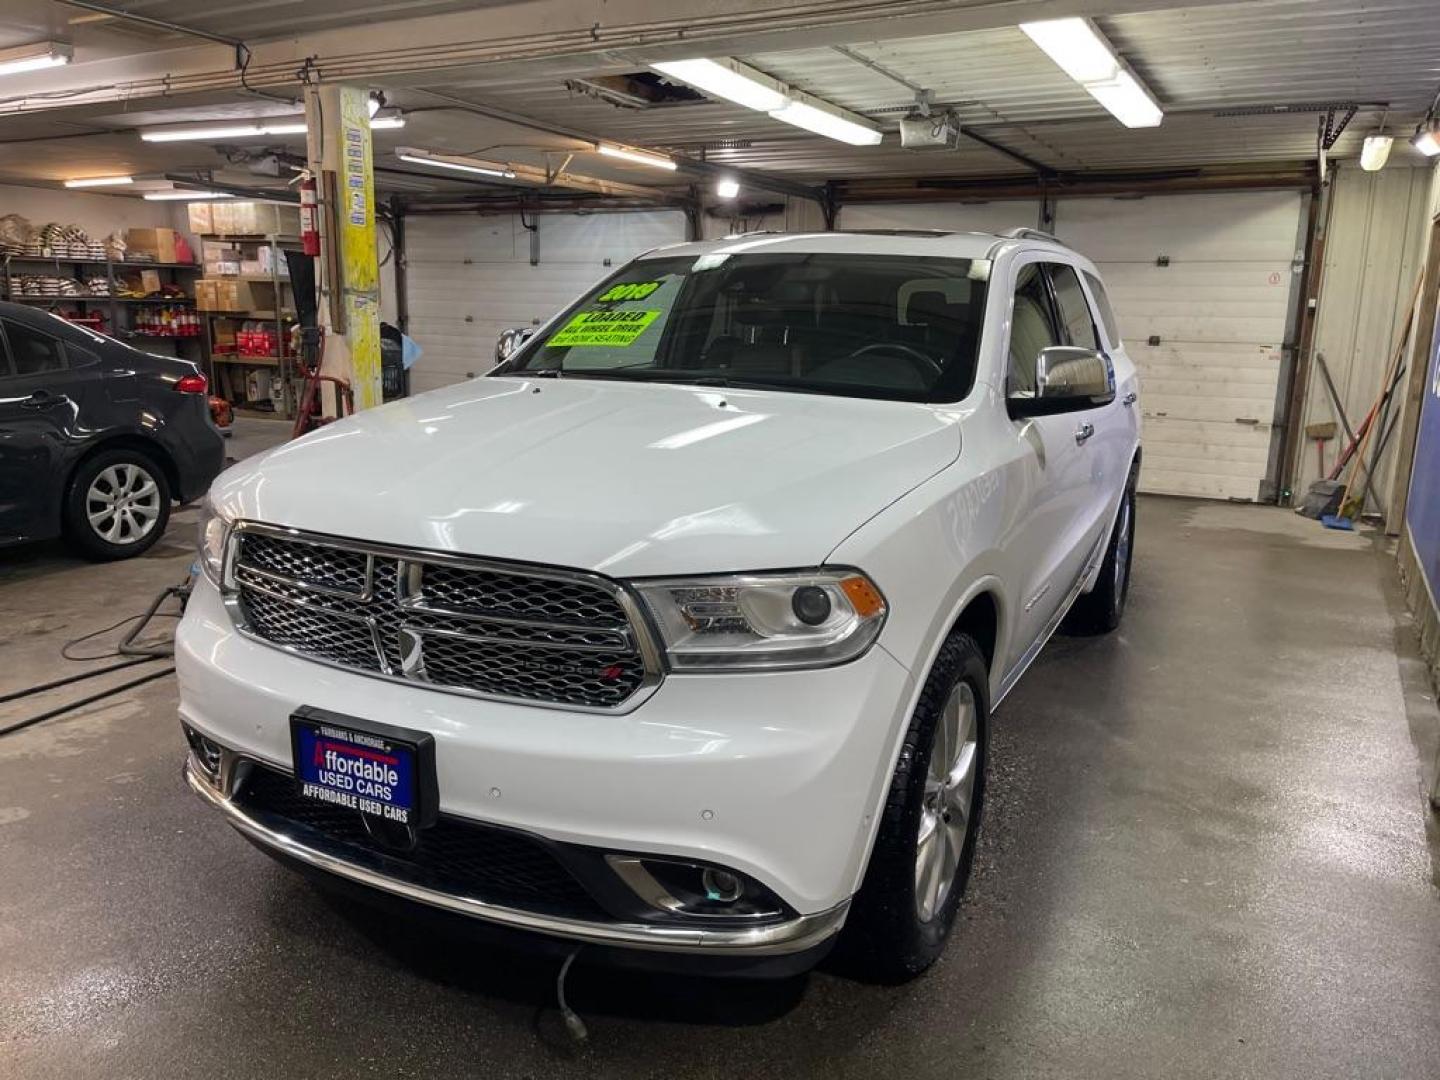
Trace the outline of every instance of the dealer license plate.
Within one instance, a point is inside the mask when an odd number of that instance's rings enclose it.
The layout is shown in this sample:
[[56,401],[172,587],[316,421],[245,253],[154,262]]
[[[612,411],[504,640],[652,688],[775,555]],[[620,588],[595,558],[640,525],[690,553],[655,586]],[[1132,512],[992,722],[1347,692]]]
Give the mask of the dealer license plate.
[[304,706],[291,717],[292,750],[298,791],[305,798],[343,808],[413,829],[432,823],[436,811],[433,739],[427,734]]

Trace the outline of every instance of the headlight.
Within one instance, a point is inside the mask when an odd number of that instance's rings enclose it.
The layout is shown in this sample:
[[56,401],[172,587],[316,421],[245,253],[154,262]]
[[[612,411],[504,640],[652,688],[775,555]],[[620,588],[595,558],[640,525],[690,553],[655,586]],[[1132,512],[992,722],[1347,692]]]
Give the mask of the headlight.
[[208,497],[202,502],[197,535],[198,560],[203,571],[211,582],[219,586],[222,580],[225,551],[231,520],[216,508]]
[[803,572],[655,580],[635,583],[661,631],[671,667],[676,671],[777,669],[826,666],[845,662],[862,654],[877,637],[888,611],[884,598],[868,577],[856,570],[819,570]]

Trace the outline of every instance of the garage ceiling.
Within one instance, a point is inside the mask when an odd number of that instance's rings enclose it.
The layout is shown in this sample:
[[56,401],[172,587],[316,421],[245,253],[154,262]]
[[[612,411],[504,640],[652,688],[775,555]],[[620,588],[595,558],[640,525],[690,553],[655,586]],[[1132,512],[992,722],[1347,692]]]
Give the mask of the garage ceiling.
[[[129,0],[128,10],[243,39],[254,49],[250,86],[297,92],[295,58],[316,57],[319,74],[357,70],[410,115],[406,131],[377,134],[377,163],[424,173],[389,157],[396,144],[487,154],[542,165],[550,153],[585,147],[560,131],[651,147],[811,182],[855,178],[1023,175],[1017,161],[967,138],[950,150],[901,150],[894,124],[921,86],[987,138],[1057,170],[1079,172],[1307,161],[1315,156],[1316,113],[1265,113],[1274,106],[1358,102],[1362,106],[1332,155],[1355,156],[1361,139],[1385,121],[1398,139],[1394,159],[1420,161],[1403,142],[1440,87],[1440,28],[1431,0],[1254,0],[1245,3],[1097,0],[1093,3],[891,0],[874,3],[786,4],[773,0],[676,0],[665,21],[613,48],[596,21],[591,43],[561,24],[588,9],[567,0],[512,2],[281,0],[179,5],[165,0]],[[12,0],[0,20],[0,46],[52,35],[75,41],[76,62],[44,85],[29,76],[0,82],[0,181],[51,182],[75,175],[225,168],[226,154],[201,144],[141,145],[129,127],[275,108],[274,103],[230,85],[228,46],[132,25],[54,0]],[[573,90],[573,80],[645,70],[647,61],[685,55],[733,56],[798,88],[875,119],[889,131],[882,146],[857,148],[798,131],[753,111],[715,101],[628,109]],[[1167,110],[1159,129],[1125,129],[1051,63],[1014,25],[1020,19],[1073,12],[1092,15]],[[635,183],[674,184],[673,176],[584,154],[572,166],[577,172]],[[508,41],[533,59],[474,62],[473,51]],[[530,119],[530,127],[454,109],[451,97]],[[399,179],[406,188],[463,189],[448,178]],[[812,11],[816,32],[796,35],[792,17]],[[303,153],[302,139],[270,139],[275,147]],[[616,0],[599,11],[618,20],[626,3]],[[426,34],[455,44],[422,49]],[[1216,116],[1234,109],[1257,110],[1255,115]]]

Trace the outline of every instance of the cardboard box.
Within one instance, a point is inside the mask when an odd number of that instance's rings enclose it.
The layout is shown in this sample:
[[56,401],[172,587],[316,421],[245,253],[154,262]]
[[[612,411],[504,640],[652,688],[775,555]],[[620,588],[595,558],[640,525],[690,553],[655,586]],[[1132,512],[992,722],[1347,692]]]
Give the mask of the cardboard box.
[[191,233],[206,234],[215,232],[212,211],[212,204],[203,201],[188,203],[189,226]]
[[146,269],[140,272],[140,286],[142,294],[148,296],[161,290],[161,279],[159,271]]
[[204,231],[217,235],[233,236],[282,235],[299,235],[299,207],[294,205],[269,203],[220,201],[210,205],[212,227]]
[[196,287],[197,306],[200,310],[228,312],[273,311],[276,306],[276,291],[273,283],[245,281],[231,278],[203,278],[198,281]]
[[131,228],[127,230],[128,257],[133,257],[135,253],[144,253],[157,262],[172,263],[178,262],[176,244],[177,235],[174,230],[166,228]]

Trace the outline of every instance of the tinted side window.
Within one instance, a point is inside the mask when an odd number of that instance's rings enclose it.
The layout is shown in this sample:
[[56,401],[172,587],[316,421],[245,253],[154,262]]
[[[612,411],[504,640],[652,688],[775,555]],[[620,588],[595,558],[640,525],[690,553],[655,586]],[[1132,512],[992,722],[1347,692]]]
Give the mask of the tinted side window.
[[1121,341],[1117,323],[1104,286],[1096,276],[1087,272],[1085,275],[1091,294],[1094,298],[1107,340],[1113,345],[1119,345]]
[[63,345],[59,340],[15,322],[5,321],[4,328],[9,347],[14,374],[21,376],[39,374],[63,370],[66,366]]
[[1008,393],[1035,391],[1035,365],[1038,354],[1045,348],[1064,343],[1054,317],[1040,264],[1033,263],[1022,267],[1017,278],[1010,339]]
[[1050,264],[1049,269],[1061,318],[1072,345],[1098,350],[1100,346],[1091,313],[1077,274],[1073,267],[1063,264]]

